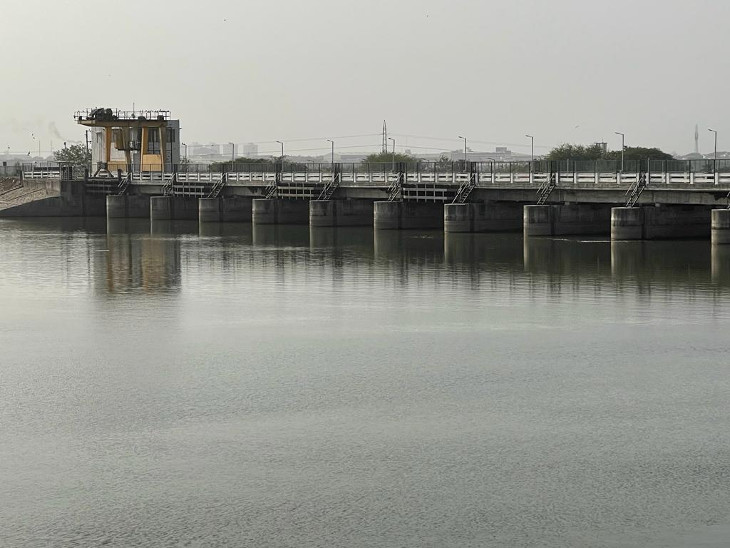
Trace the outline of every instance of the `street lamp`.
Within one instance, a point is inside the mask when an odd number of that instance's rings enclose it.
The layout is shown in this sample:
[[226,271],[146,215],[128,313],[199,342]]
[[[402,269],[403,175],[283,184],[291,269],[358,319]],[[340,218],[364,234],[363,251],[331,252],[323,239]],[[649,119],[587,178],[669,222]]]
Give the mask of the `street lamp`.
[[334,162],[334,141],[329,139],[326,140],[331,143],[331,163],[333,166]]
[[463,136],[458,136],[459,139],[463,139],[464,141],[464,166],[466,170],[467,156],[467,138]]
[[713,129],[709,129],[707,130],[713,133],[714,133],[714,146],[713,167],[713,171],[716,172],[717,170],[717,131]]
[[624,168],[624,160],[625,140],[625,134],[620,132],[614,132],[615,134],[620,135],[622,139],[621,158],[621,171],[623,174]]
[[185,154],[184,156],[186,163],[188,159],[188,145],[185,143],[181,143],[185,148]]
[[275,142],[279,143],[281,146],[281,160],[283,163],[284,153],[284,144],[282,141],[276,140]]
[[396,140],[393,138],[389,138],[387,139],[393,142],[392,157],[392,171],[395,171],[395,152]]
[[531,153],[530,168],[531,173],[533,169],[534,155],[534,136],[527,134],[526,133],[526,137],[531,139]]

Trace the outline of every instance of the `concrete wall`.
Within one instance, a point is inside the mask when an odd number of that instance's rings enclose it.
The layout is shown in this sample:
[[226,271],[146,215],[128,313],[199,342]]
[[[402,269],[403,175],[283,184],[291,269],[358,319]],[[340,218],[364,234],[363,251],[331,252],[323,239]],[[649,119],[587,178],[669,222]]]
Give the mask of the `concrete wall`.
[[153,220],[197,220],[199,207],[198,198],[177,196],[154,196],[150,198],[150,218]]
[[655,206],[653,207],[616,207],[611,209],[611,238],[615,240],[642,240],[680,238],[702,238],[710,236],[711,220],[710,208],[702,206]]
[[310,226],[372,226],[374,222],[374,202],[370,200],[313,200],[309,202],[309,218]]
[[11,217],[59,217],[106,216],[105,195],[89,195],[85,193],[84,183],[79,181],[41,180],[23,181],[23,187],[19,189],[12,196],[6,196],[6,200],[0,202],[0,216]]
[[252,220],[252,199],[246,197],[231,196],[224,198],[198,198],[199,214],[199,222],[203,223],[212,222],[245,222],[250,223]]
[[604,204],[567,204],[563,205],[524,205],[523,224],[524,236],[590,235],[601,234],[609,234],[611,225],[611,207]]
[[444,221],[443,202],[392,201],[376,201],[374,205],[374,228],[380,230],[417,229],[436,229],[444,227]]
[[133,218],[149,218],[151,209],[150,204],[150,197],[142,195],[106,195],[106,214],[108,219]]
[[730,209],[713,209],[711,212],[711,240],[714,245],[721,245],[730,244]]
[[455,204],[444,204],[444,231],[452,233],[461,232],[495,232],[518,231],[523,227],[523,204],[508,202],[479,202],[477,203]]
[[252,222],[255,224],[309,224],[309,202],[305,200],[265,199],[253,199],[252,204]]

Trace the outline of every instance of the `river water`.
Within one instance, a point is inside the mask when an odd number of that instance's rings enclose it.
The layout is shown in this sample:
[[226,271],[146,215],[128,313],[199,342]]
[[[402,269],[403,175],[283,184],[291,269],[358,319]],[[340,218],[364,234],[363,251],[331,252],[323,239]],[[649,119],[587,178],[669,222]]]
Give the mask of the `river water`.
[[0,545],[5,546],[635,546],[726,546],[730,535],[730,249],[714,248],[706,241],[612,243],[606,240],[536,239],[523,242],[521,235],[443,235],[440,231],[404,232],[276,226],[175,224],[89,220],[0,220]]

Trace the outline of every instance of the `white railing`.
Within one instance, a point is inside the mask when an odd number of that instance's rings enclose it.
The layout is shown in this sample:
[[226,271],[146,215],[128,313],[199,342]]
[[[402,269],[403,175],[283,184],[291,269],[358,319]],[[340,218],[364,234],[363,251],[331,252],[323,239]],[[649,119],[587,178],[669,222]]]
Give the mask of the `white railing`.
[[[176,173],[176,181],[181,184],[192,183],[202,183],[213,184],[224,181],[228,184],[243,184],[266,185],[276,182],[276,172],[236,172],[220,173],[202,172],[200,173]],[[639,173],[611,173],[570,172],[557,174],[557,186],[595,187],[618,186],[631,186],[637,182]],[[730,172],[725,173],[647,172],[647,184],[656,186],[667,185],[730,186]],[[538,186],[550,178],[550,173],[519,173],[499,172],[485,173],[477,173],[477,186],[481,187],[518,185],[523,186]],[[469,173],[414,172],[406,174],[403,184],[459,186],[469,179]],[[361,185],[388,186],[397,180],[399,174],[384,172],[366,173],[348,172],[341,174],[340,184],[355,186]],[[324,185],[333,181],[334,174],[330,172],[285,172],[280,174],[279,184],[306,185]],[[136,183],[164,184],[173,181],[173,172],[138,172],[131,174],[131,182]],[[22,172],[26,179],[60,178],[60,171],[56,168],[38,168]]]

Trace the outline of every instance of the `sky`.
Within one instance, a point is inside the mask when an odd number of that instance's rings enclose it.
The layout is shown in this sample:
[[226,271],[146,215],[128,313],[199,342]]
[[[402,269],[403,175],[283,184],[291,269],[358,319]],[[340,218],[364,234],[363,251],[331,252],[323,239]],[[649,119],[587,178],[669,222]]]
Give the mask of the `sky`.
[[695,124],[699,126],[700,152],[713,151],[711,128],[718,130],[718,149],[730,150],[729,68],[730,44],[727,38],[730,4],[727,0],[242,0],[2,0],[2,100],[0,104],[0,152],[43,151],[84,139],[84,128],[74,123],[73,112],[91,107],[166,109],[181,120],[183,142],[259,143],[260,153],[277,153],[283,140],[287,154],[322,154],[329,150],[331,138],[339,152],[378,151],[384,119],[399,151],[409,147],[416,154],[461,148],[465,135],[472,150],[491,150],[502,144],[517,152],[530,153],[530,133],[538,155],[562,143],[607,142],[610,149],[620,149],[618,131],[626,134],[626,146],[656,146],[670,152],[693,152]]

